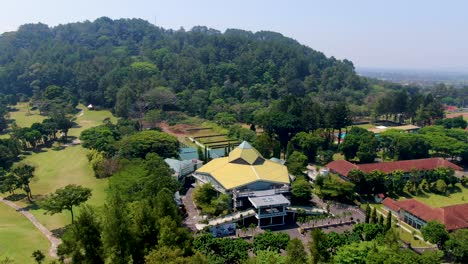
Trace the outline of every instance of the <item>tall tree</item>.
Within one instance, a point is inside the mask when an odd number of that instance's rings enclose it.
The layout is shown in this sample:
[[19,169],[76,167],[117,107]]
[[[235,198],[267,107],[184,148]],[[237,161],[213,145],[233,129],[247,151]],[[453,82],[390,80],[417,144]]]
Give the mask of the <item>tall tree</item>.
[[103,248],[101,238],[102,229],[101,224],[98,219],[97,212],[92,207],[84,206],[81,210],[76,220],[66,231],[66,232],[62,238],[62,244],[59,245],[58,250],[58,256],[71,257],[72,263],[94,263],[99,264],[104,263]]
[[338,146],[341,143],[342,129],[352,124],[352,120],[351,117],[350,112],[345,102],[340,102],[332,106],[329,113],[330,123],[334,129],[338,129]]
[[290,240],[288,245],[286,249],[286,259],[285,263],[288,264],[303,264],[307,263],[308,258],[301,240],[295,238],[291,240]]
[[468,229],[459,229],[449,234],[449,240],[445,243],[445,247],[448,252],[455,257],[455,260],[459,263],[468,263]]
[[13,167],[11,172],[16,178],[17,183],[26,193],[29,201],[32,201],[32,194],[30,186],[30,182],[31,180],[34,176],[35,167],[27,164],[22,163],[15,166]]
[[440,249],[441,248],[443,247],[445,242],[448,240],[449,236],[447,231],[445,225],[436,221],[429,221],[428,223],[421,228],[421,232],[425,240],[437,245]]
[[130,262],[132,258],[131,259],[133,237],[130,231],[131,222],[128,207],[118,192],[111,191],[108,197],[108,199],[104,207],[102,239],[106,262],[107,263],[126,264]]
[[57,190],[53,193],[49,195],[40,203],[42,208],[48,213],[52,215],[55,214],[60,213],[64,210],[69,210],[71,215],[72,223],[74,222],[74,218],[73,207],[76,207],[87,201],[92,195],[91,189],[77,185],[71,184]]

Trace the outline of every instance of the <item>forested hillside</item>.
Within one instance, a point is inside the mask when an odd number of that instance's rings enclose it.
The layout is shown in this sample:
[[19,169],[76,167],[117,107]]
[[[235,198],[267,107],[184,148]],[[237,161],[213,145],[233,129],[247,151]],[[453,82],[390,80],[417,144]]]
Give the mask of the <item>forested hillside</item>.
[[[356,75],[353,64],[346,60],[342,61],[330,58],[278,33],[265,31],[255,33],[236,29],[228,29],[224,33],[204,27],[195,27],[189,31],[179,30],[166,30],[139,19],[127,19],[113,20],[103,17],[93,22],[73,23],[51,28],[43,24],[29,24],[21,26],[16,32],[3,33],[0,38],[0,93],[21,95],[32,97],[37,103],[51,95],[46,88],[52,85],[58,86],[52,97],[62,96],[72,101],[77,100],[108,108],[114,108],[117,115],[122,116],[133,115],[138,116],[148,109],[159,107],[166,109],[180,110],[210,118],[217,112],[231,112],[240,120],[245,119],[245,114],[288,94],[299,97],[311,94],[334,101],[346,98],[353,103],[361,103],[365,96],[368,88],[365,80]],[[151,101],[147,98],[159,98],[158,102]]]

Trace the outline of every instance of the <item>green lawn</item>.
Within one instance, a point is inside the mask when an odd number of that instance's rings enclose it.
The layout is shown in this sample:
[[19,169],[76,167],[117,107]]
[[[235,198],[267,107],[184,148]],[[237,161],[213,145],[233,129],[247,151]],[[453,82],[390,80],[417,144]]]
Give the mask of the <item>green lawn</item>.
[[[69,184],[78,184],[93,189],[92,196],[88,203],[92,205],[102,205],[105,199],[105,190],[107,186],[107,179],[96,179],[86,157],[87,150],[79,146],[71,146],[59,151],[49,150],[26,157],[24,161],[36,167],[35,176],[32,181],[31,188],[33,195],[44,195],[52,192],[59,188]],[[51,216],[43,214],[43,210],[32,209],[31,211],[39,220],[46,227],[51,230],[62,227],[70,223],[71,219],[69,212],[65,212]]]
[[47,256],[50,244],[46,237],[36,229],[30,221],[18,212],[0,202],[0,260],[6,257],[12,258],[15,262],[13,263],[35,263],[31,255],[33,251],[40,250]]
[[429,205],[436,208],[441,207],[460,204],[468,203],[468,188],[463,187],[460,183],[457,183],[455,189],[452,193],[447,195],[443,195],[432,193],[426,193],[423,195],[417,195],[406,197],[400,197],[399,200],[410,198],[413,198]]
[[34,110],[34,111],[29,110],[29,103],[19,103],[13,107],[19,111],[16,111],[10,112],[10,119],[14,119],[17,125],[21,127],[28,127],[37,122],[42,122],[46,117],[39,115],[39,111],[38,110]]
[[111,112],[104,110],[94,111],[96,110],[88,110],[85,106],[80,104],[77,108],[79,108],[82,112],[78,113],[75,121],[78,125],[69,131],[68,135],[71,136],[79,137],[80,133],[84,130],[95,126],[100,125],[105,118],[110,118],[113,123],[117,123],[117,118],[114,117]]
[[[87,150],[79,146],[70,146],[61,150],[43,149],[43,152],[30,154],[24,157],[23,161],[36,166],[35,176],[31,183],[31,190],[34,195],[42,196],[52,192],[59,188],[69,184],[77,184],[93,189],[92,196],[88,203],[92,205],[103,205],[106,195],[107,179],[96,179],[86,157]],[[82,110],[77,116],[75,121],[77,126],[69,130],[69,136],[79,137],[80,133],[85,129],[95,126],[100,125],[105,118],[109,117],[114,123],[118,120],[108,111],[90,111],[81,104],[77,107]],[[71,222],[70,212],[65,212],[51,216],[49,215],[44,215],[44,211],[33,207],[31,211],[39,220],[42,224],[50,230],[63,227]],[[24,207],[29,204],[24,200],[16,202]],[[1,236],[0,240],[3,240]]]
[[417,238],[410,233],[400,228],[399,229],[400,239],[406,242],[407,243],[411,243],[411,246],[414,247],[425,247],[429,246],[427,243]]
[[348,130],[352,128],[353,127],[359,127],[365,129],[373,128],[376,126],[373,124],[362,124],[360,125],[354,125],[348,126]]

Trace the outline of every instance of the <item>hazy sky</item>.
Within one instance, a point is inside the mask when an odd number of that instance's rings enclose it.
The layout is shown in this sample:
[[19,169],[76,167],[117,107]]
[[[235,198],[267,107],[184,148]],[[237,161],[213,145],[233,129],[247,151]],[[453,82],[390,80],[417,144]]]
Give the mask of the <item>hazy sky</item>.
[[277,31],[327,55],[341,59],[346,58],[352,60],[357,67],[369,67],[468,70],[468,1],[458,0],[437,1],[427,0],[344,0],[340,1],[330,0],[279,1],[273,0],[235,0],[231,1],[213,0],[196,0],[190,1],[168,0],[164,1],[152,0],[11,0],[3,1],[0,10],[0,32],[16,30],[20,24],[38,22],[54,25],[86,20],[93,20],[102,16],[114,18],[142,18],[165,28],[177,29],[183,27],[188,30],[196,25],[203,25],[224,31],[227,28],[239,28],[253,31],[264,30]]

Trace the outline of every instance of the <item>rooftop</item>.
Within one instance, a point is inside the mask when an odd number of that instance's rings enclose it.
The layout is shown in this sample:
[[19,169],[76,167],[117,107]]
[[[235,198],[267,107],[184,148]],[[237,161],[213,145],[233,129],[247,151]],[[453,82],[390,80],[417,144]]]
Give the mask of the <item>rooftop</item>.
[[420,127],[413,125],[403,125],[401,126],[388,127],[384,126],[375,126],[377,127],[366,129],[369,131],[378,134],[390,129],[394,129],[404,131],[412,131],[420,129]]
[[200,159],[200,157],[198,157],[198,152],[196,148],[191,147],[187,147],[185,148],[180,148],[179,154],[179,158],[182,160],[189,160],[196,159]]
[[290,205],[290,201],[282,195],[278,193],[278,195],[265,196],[257,197],[250,197],[248,198],[249,200],[255,208],[271,206],[288,205]]
[[415,169],[418,170],[432,170],[441,167],[445,167],[460,171],[464,169],[451,162],[442,158],[428,158],[426,159],[406,160],[391,162],[385,162],[365,164],[354,164],[350,162],[343,160],[339,160],[330,162],[325,166],[333,171],[347,177],[348,173],[353,169],[358,169],[362,171],[367,173],[376,170],[381,171],[385,173],[390,173],[394,171],[399,170],[405,172],[410,172]]
[[402,209],[422,219],[427,222],[435,220],[440,222],[444,224],[449,231],[468,227],[468,203],[464,204],[450,206],[438,208],[433,208],[426,204],[414,199],[409,199],[401,201],[396,201],[390,198],[386,198],[382,203],[384,205],[394,211],[398,211]]
[[229,153],[229,162],[242,163],[247,163],[251,165],[252,165],[256,162],[258,163],[264,161],[264,159],[258,151],[254,148],[247,142],[243,141],[239,146]]
[[289,184],[290,182],[287,168],[283,165],[263,158],[260,153],[245,141],[229,153],[228,157],[217,158],[212,160],[202,167],[197,170],[195,173],[208,174],[216,180],[224,189],[229,190],[250,184],[251,183],[259,181],[263,181],[282,184]]

